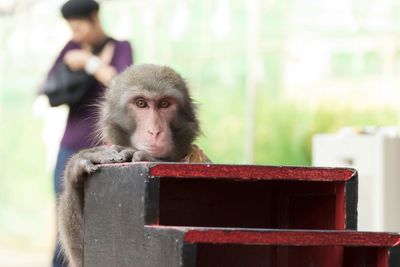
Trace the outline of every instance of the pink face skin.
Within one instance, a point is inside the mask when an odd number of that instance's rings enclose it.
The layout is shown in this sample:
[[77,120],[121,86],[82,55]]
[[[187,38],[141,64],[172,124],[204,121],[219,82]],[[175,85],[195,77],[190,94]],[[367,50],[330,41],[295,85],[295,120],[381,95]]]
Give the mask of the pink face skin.
[[157,158],[166,158],[174,149],[170,124],[172,120],[176,115],[178,108],[178,101],[173,97],[164,96],[138,95],[131,100],[129,107],[135,118],[137,124],[135,133],[131,137],[131,142],[133,146],[140,150],[144,151]]

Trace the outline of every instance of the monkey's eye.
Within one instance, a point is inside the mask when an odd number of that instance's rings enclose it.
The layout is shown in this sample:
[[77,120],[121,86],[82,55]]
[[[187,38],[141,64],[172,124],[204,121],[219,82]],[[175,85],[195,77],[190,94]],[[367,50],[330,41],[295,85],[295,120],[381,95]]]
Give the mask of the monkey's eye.
[[159,107],[162,108],[166,108],[170,106],[170,103],[168,101],[164,100],[160,102]]
[[140,99],[135,102],[136,106],[140,108],[144,108],[147,107],[147,104],[145,100],[144,99]]

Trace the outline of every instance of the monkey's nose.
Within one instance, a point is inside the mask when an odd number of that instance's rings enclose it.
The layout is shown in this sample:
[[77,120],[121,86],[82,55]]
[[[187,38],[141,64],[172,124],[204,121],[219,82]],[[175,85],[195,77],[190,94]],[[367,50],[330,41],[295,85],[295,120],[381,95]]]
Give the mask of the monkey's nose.
[[153,131],[149,130],[147,130],[147,133],[152,136],[156,137],[162,132],[158,130]]

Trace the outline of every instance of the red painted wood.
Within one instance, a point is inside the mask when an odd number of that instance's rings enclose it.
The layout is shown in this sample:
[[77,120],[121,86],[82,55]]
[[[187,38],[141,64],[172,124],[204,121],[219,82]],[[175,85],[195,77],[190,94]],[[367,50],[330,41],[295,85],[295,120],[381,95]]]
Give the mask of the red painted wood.
[[184,241],[188,243],[204,243],[227,244],[241,244],[280,245],[305,246],[321,246],[325,245],[336,246],[360,246],[383,247],[390,247],[400,245],[400,234],[347,231],[299,231],[293,230],[289,231],[253,230],[231,229],[193,229],[188,228],[185,231]]
[[345,183],[336,183],[336,187],[335,212],[335,230],[346,230],[346,208],[345,187]]
[[385,256],[387,253],[387,248],[367,247],[319,246],[271,246],[263,245],[203,244],[197,244],[196,259],[196,267],[219,267],[223,266],[236,267],[258,267],[262,266],[277,267],[311,267],[309,266],[323,267],[388,267],[387,255],[385,261]]
[[389,260],[389,255],[388,250],[383,248],[379,248],[377,258],[377,262],[376,266],[379,267],[384,267],[388,266]]
[[203,244],[196,244],[196,267],[248,267],[259,266],[278,267],[285,267],[287,266],[277,265],[277,248],[269,246],[249,245],[245,246],[241,245],[231,245],[233,244],[225,245]]
[[160,179],[158,206],[159,205],[158,224],[162,225],[183,226],[226,227],[257,228],[296,229],[344,230],[345,226],[345,218],[344,201],[338,202],[337,191],[343,191],[344,187],[339,185],[345,182],[329,182],[311,181],[261,180],[257,181],[251,180],[238,181],[232,180],[188,179],[166,178]]
[[387,248],[381,247],[346,247],[344,251],[343,258],[343,265],[338,265],[345,267],[363,266],[370,267],[388,267],[388,252]]
[[280,260],[276,266],[279,267],[283,267],[302,266],[307,267],[311,266],[332,267],[342,267],[344,247],[338,246],[289,246],[285,247],[278,247],[282,250],[286,250],[284,254],[279,252],[278,255]]
[[145,228],[155,228],[159,230],[173,229],[184,233],[184,240],[186,244],[196,244],[196,267],[215,267],[223,266],[238,267],[242,266],[253,267],[259,266],[286,267],[296,266],[303,267],[315,266],[334,267],[353,267],[357,266],[370,267],[388,267],[388,248],[400,245],[400,234],[345,231],[302,231],[298,230],[278,231],[261,229],[257,230],[246,229],[177,227],[147,226]]
[[151,176],[158,177],[192,178],[216,178],[220,179],[224,178],[228,179],[249,180],[267,180],[271,179],[288,180],[327,181],[347,181],[356,175],[356,171],[352,169],[338,168],[295,167],[260,166],[248,165],[224,165],[192,164],[155,164],[149,166],[149,172]]

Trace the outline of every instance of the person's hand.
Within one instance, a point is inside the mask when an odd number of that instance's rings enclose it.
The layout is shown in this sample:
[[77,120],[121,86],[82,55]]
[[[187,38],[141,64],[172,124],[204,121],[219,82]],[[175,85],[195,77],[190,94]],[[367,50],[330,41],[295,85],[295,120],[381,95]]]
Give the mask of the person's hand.
[[91,58],[92,54],[89,52],[85,50],[79,49],[75,49],[67,52],[64,57],[64,62],[68,65],[70,69],[75,71],[84,69],[87,61]]

